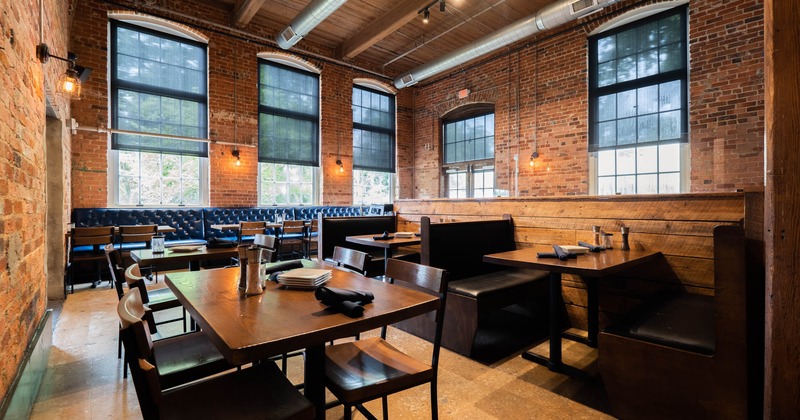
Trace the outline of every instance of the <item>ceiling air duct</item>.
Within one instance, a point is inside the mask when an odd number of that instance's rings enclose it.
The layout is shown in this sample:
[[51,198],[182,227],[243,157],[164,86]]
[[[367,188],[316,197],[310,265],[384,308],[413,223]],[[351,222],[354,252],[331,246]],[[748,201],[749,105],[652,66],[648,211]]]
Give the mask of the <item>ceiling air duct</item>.
[[288,50],[304,37],[319,24],[348,0],[313,0],[306,8],[302,10],[294,20],[282,31],[276,36],[276,40],[279,46],[284,50]]
[[511,24],[474,42],[399,76],[394,81],[396,88],[404,88],[434,75],[450,69],[466,62],[542,31],[554,28],[563,24],[587,15],[617,2],[619,0],[562,0],[542,8],[535,14]]

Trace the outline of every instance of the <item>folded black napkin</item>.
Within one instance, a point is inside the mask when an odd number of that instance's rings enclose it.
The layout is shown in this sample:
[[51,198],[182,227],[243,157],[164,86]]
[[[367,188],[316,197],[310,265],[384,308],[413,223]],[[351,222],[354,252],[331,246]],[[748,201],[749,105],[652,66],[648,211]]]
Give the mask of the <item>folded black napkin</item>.
[[238,246],[236,241],[215,238],[208,239],[207,248],[233,248]]
[[374,295],[369,292],[357,291],[345,289],[324,287],[325,286],[315,289],[315,297],[327,306],[350,317],[358,317],[363,315],[364,308],[363,305],[374,301]]
[[384,235],[380,235],[376,236],[373,236],[373,239],[376,240],[389,240],[394,238],[394,236],[390,235],[382,236]]
[[557,245],[553,245],[554,250],[555,251],[551,253],[547,252],[538,252],[536,257],[543,258],[557,258],[561,260],[561,261],[565,261],[569,259],[577,258],[577,254],[573,253],[569,253],[565,251],[561,247]]
[[598,252],[603,251],[606,249],[602,246],[598,245],[593,245],[583,241],[578,241],[578,245],[581,246],[588,248],[592,252]]

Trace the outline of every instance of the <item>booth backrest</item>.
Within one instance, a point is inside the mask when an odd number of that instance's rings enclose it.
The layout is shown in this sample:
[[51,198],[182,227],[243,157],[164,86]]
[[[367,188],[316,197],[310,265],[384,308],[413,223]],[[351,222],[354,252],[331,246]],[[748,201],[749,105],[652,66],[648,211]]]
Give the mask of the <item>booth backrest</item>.
[[358,206],[305,206],[294,208],[296,219],[305,220],[310,220],[317,219],[319,214],[321,214],[325,217],[341,217],[366,215],[362,207]]
[[349,236],[372,234],[379,234],[383,232],[396,232],[396,216],[372,216],[350,217],[325,217],[319,216],[318,258],[321,260],[332,257],[334,248],[337,246],[354,249],[366,252],[371,254],[381,250],[375,248],[347,242],[345,238]]
[[237,238],[237,232],[230,230],[223,231],[212,229],[211,226],[215,224],[237,224],[243,221],[261,221],[274,222],[277,214],[282,214],[286,220],[295,220],[295,214],[294,209],[290,207],[238,207],[234,208],[204,208],[205,230],[206,239],[215,238],[221,238],[232,239]]
[[443,223],[431,223],[429,217],[421,217],[421,264],[448,270],[449,281],[471,277],[504,269],[503,267],[483,262],[483,256],[487,254],[515,250],[513,221],[509,215],[505,215],[503,220],[491,220]]
[[203,240],[205,233],[203,217],[204,209],[200,208],[145,209],[139,209],[121,208],[117,209],[107,208],[78,208],[73,210],[72,220],[77,227],[98,226],[109,226],[149,224],[164,225],[174,227],[177,231],[165,234],[166,241],[187,240],[192,239]]

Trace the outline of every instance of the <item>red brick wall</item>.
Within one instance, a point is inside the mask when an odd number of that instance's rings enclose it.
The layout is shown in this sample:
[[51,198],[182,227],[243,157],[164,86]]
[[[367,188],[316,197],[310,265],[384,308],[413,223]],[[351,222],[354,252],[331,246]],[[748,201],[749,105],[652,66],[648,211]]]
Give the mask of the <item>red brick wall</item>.
[[[285,52],[279,49],[211,31],[205,22],[189,22],[184,16],[172,16],[175,21],[201,26],[193,30],[209,39],[209,132],[212,140],[256,146],[258,137],[258,53]],[[320,71],[321,90],[321,163],[320,203],[328,205],[349,205],[352,201],[352,141],[351,90],[354,78],[376,78],[368,73],[314,58],[299,57]],[[79,10],[75,22],[72,48],[94,71],[87,87],[91,91],[84,100],[75,104],[74,116],[84,126],[108,126],[107,57],[107,13],[116,9],[96,0],[79,1]],[[255,206],[258,202],[257,148],[240,146],[241,165],[235,167],[231,144],[210,146],[209,169],[209,197],[211,206]],[[76,137],[76,148],[73,154],[73,177],[77,185],[84,186],[73,191],[74,207],[100,207],[113,206],[108,201],[107,148],[108,140],[105,134],[81,132]],[[229,23],[228,9],[194,2],[176,1],[169,4],[170,9],[224,25]],[[406,104],[398,113],[398,124],[411,124],[413,91],[407,90],[398,94],[398,104]],[[398,143],[411,142],[411,132],[403,127],[398,132]],[[333,57],[333,52],[304,42],[303,48]],[[274,35],[251,25],[245,29],[256,36],[269,37]],[[338,149],[346,170],[341,174],[335,164]],[[409,157],[402,157],[407,167],[412,165]],[[369,63],[355,63],[368,69]],[[389,79],[378,79],[389,84]]]
[[[495,103],[496,186],[515,195],[513,154],[519,154],[519,196],[585,195],[589,193],[588,124],[588,34],[601,24],[619,15],[636,2],[624,1],[586,19],[541,33],[518,44],[519,50],[505,50],[462,71],[436,76],[415,86],[414,119],[414,164],[412,177],[404,176],[401,184],[402,198],[428,198],[442,196],[440,115],[453,108],[475,100]],[[693,0],[689,6],[690,70],[690,133],[691,191],[730,191],[736,188],[763,187],[763,7],[759,0],[733,2],[718,0]],[[535,135],[538,145],[539,156],[533,169],[529,165]],[[456,91],[469,88],[473,93],[465,100],[455,100]]]
[[[55,96],[55,81],[67,67],[56,59],[42,65],[35,56],[35,46],[40,42],[38,0],[1,0],[0,15],[0,134],[0,212],[0,317],[0,399],[6,394],[20,364],[26,348],[45,311],[47,300],[47,284],[45,276],[45,215],[46,211],[45,122],[46,98],[53,112],[63,120],[69,117],[69,104],[65,99]],[[44,41],[55,55],[66,55],[69,19],[68,2],[44,0]],[[65,201],[65,197],[51,197],[47,200]],[[64,134],[64,145],[68,148],[68,135]]]

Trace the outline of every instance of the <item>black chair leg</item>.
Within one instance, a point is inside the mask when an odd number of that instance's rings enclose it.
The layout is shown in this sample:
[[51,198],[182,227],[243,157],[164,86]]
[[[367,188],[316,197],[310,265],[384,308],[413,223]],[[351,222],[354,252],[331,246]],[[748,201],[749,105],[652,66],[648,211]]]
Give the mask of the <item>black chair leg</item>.
[[121,335],[122,334],[118,334],[118,359],[121,359],[122,357],[122,346],[121,339],[122,341]]
[[344,405],[344,415],[343,419],[346,420],[351,420],[352,418],[352,406],[348,405]]
[[382,400],[382,406],[383,420],[388,420],[388,397],[383,395]]
[[437,386],[435,380],[430,383],[431,389],[431,412],[432,420],[438,420],[438,407]]

